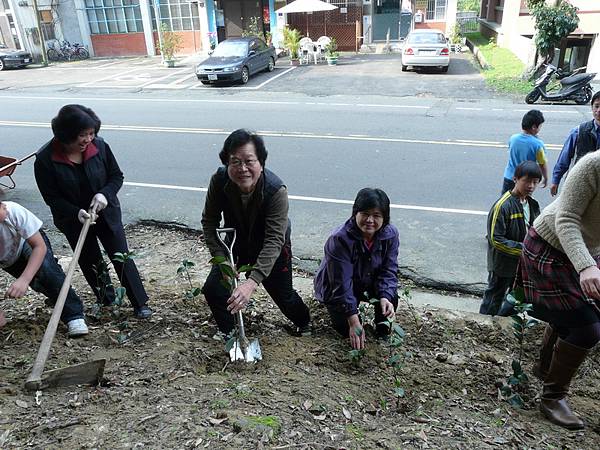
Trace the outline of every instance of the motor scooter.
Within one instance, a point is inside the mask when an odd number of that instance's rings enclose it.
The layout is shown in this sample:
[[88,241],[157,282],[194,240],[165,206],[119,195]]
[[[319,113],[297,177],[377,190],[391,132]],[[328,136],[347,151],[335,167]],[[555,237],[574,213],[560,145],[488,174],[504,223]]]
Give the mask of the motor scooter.
[[[526,103],[531,104],[535,103],[539,99],[551,102],[574,101],[578,104],[585,104],[589,102],[593,95],[593,90],[590,84],[595,77],[597,73],[580,73],[585,67],[580,68],[570,73],[564,71],[550,64],[548,64],[544,73],[536,80],[534,88],[525,98]],[[547,87],[554,75],[561,85],[560,90],[547,92]]]

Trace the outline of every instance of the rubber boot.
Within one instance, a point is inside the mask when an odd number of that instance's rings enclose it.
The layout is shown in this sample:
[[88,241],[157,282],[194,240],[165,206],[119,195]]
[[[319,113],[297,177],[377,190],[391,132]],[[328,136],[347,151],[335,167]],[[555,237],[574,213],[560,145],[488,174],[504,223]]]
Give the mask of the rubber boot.
[[542,345],[540,351],[539,359],[536,360],[533,366],[532,371],[533,375],[541,381],[545,381],[549,370],[556,341],[559,337],[557,332],[553,329],[551,325],[547,323],[542,340]]
[[588,355],[590,350],[576,346],[558,338],[555,346],[549,371],[544,382],[540,406],[540,410],[544,416],[552,422],[568,429],[575,430],[584,428],[584,424],[582,420],[571,411],[566,398],[568,394],[570,384],[577,371]]

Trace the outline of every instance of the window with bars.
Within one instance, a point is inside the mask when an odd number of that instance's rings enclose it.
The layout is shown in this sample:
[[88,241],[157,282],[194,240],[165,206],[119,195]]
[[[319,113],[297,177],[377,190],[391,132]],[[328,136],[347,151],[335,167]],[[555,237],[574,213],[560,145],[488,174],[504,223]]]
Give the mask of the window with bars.
[[426,20],[437,21],[444,21],[446,18],[446,14],[447,0],[428,0],[427,5]]
[[139,0],[85,0],[86,11],[88,16],[88,20],[92,34],[134,33],[139,32],[143,32],[143,28]]
[[[166,24],[169,29],[173,31],[193,30],[197,31],[200,30],[199,12],[197,3],[193,3],[188,0],[158,0],[159,8],[158,7],[159,21]],[[152,8],[152,25],[156,32],[156,9],[154,5]]]

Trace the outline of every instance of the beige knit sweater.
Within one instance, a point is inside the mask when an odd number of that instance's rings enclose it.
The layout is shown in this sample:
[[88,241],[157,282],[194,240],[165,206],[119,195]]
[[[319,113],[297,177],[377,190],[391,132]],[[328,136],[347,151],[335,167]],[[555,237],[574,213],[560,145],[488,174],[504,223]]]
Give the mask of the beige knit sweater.
[[588,267],[597,265],[592,255],[600,255],[600,150],[589,154],[584,157],[572,168],[557,200],[550,204],[534,222],[535,229],[541,237],[553,246],[566,254],[575,268],[579,272]]

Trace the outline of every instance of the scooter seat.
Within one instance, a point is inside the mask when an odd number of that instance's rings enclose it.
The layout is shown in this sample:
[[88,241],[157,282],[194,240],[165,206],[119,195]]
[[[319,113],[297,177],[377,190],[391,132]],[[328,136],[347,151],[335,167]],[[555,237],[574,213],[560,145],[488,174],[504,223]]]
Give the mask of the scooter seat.
[[577,74],[561,79],[560,81],[562,85],[571,85],[579,83],[583,81],[584,81],[590,77],[590,74],[586,73],[581,73],[583,74]]

